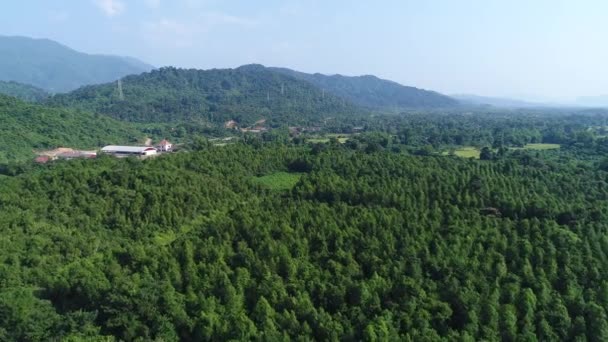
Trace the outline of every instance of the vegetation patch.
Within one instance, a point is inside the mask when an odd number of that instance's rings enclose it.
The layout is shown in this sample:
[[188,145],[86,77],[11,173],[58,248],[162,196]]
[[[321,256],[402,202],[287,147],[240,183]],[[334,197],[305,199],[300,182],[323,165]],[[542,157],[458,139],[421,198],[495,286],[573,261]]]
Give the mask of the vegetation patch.
[[33,150],[53,149],[57,147],[69,147],[79,149],[92,149],[111,144],[130,144],[137,143],[138,139],[142,134],[140,130],[129,124],[106,117],[76,110],[43,106],[29,103],[10,97],[0,95],[0,146],[2,146],[0,153],[0,163],[22,161],[35,158]]
[[470,158],[479,159],[480,155],[480,150],[474,147],[460,147],[460,148],[446,152],[441,153],[444,155],[453,155],[464,158]]
[[272,174],[254,178],[255,183],[259,184],[276,191],[280,191],[291,190],[297,183],[300,179],[304,173],[294,173],[282,172],[278,172]]
[[323,136],[316,136],[309,138],[305,139],[309,142],[312,143],[327,143],[329,142],[331,138],[336,138],[340,143],[344,143],[348,141],[350,139],[348,134],[327,134]]
[[524,147],[524,149],[535,150],[544,150],[559,149],[561,145],[557,144],[550,144],[536,143],[534,144],[526,144]]
[[[478,148],[470,146],[466,146],[447,152],[443,152],[442,155],[453,155],[464,158],[469,158],[480,159],[480,151]],[[533,144],[527,144],[523,147],[512,147],[511,150],[552,150],[561,148],[560,144],[531,143]]]

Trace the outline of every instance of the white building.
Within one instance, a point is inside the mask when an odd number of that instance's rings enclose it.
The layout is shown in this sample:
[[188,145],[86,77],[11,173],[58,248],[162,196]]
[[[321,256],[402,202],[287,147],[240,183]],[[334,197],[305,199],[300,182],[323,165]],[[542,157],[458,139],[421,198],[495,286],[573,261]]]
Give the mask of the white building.
[[172,150],[172,145],[168,140],[164,139],[165,140],[160,141],[157,146],[157,150],[163,152],[168,152]]
[[157,150],[153,147],[143,146],[123,146],[109,145],[111,146],[106,146],[101,149],[101,152],[108,154],[116,155],[121,156],[135,155],[142,156],[147,156],[156,154]]

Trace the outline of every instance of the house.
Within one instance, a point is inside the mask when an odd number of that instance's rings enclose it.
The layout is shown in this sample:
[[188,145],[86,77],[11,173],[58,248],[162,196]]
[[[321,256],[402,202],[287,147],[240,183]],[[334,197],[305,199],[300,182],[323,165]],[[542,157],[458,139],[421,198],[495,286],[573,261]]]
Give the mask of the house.
[[164,139],[165,140],[160,141],[156,147],[158,151],[165,152],[170,152],[172,149],[172,145],[168,140]]
[[50,156],[42,155],[35,158],[35,162],[41,164],[45,164],[51,160]]
[[110,145],[102,148],[101,151],[102,153],[109,154],[117,156],[127,156],[131,155],[138,156],[146,156],[155,155],[157,152],[156,148],[152,147],[144,146],[122,146]]
[[230,120],[230,121],[225,122],[224,127],[227,129],[237,129],[238,127],[238,122],[234,120]]

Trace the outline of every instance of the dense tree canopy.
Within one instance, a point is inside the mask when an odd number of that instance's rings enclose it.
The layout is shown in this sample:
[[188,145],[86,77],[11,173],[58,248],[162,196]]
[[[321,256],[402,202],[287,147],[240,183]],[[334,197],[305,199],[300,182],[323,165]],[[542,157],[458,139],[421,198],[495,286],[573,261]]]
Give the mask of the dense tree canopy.
[[[90,339],[107,335],[121,340],[335,340],[580,340],[603,341],[608,338],[607,312],[608,308],[608,173],[590,165],[561,163],[521,152],[544,162],[523,164],[516,157],[482,161],[436,156],[412,156],[382,148],[366,151],[338,143],[316,148],[253,141],[215,148],[199,143],[198,152],[180,153],[144,161],[103,158],[93,161],[72,161],[39,167],[15,176],[0,179],[0,340]],[[293,188],[274,187],[272,175],[291,175],[295,180]]]
[[405,108],[442,108],[455,107],[459,106],[458,101],[445,95],[435,92],[402,85],[395,82],[381,79],[375,76],[370,75],[353,77],[338,75],[309,74],[282,68],[272,68],[272,70],[279,72],[307,81],[324,90],[335,95],[346,99],[358,105],[371,108],[390,110],[397,110]]
[[30,102],[37,102],[46,99],[49,95],[47,92],[39,88],[30,85],[18,83],[12,81],[8,82],[4,81],[0,81],[0,93],[9,96],[16,97],[22,100]]
[[0,163],[34,158],[33,150],[53,148],[64,146],[78,148],[96,148],[107,144],[118,143],[135,142],[143,138],[143,133],[132,126],[103,116],[95,115],[78,110],[47,107],[23,102],[15,98],[0,95]]
[[[541,341],[574,340],[604,341],[608,339],[608,127],[604,111],[490,110],[407,111],[394,116],[364,111],[307,83],[254,65],[232,70],[197,71],[166,68],[122,80],[122,96],[116,84],[86,87],[67,95],[50,98],[51,108],[0,95],[0,321],[0,340],[110,340],[143,341],[259,340],[434,341],[472,340]],[[144,160],[101,157],[96,160],[72,160],[40,165],[19,161],[32,155],[31,149],[65,146],[89,148],[111,143],[135,142],[144,136],[178,138],[181,152]],[[223,122],[232,119],[249,126],[264,117],[271,131],[255,134],[223,129]],[[456,157],[458,146],[477,153],[478,160]],[[529,150],[529,144],[553,144],[552,150]]]
[[192,121],[202,123],[222,124],[230,120],[236,120],[243,127],[253,124],[256,120],[267,119],[272,125],[320,123],[322,119],[334,116],[348,117],[365,112],[347,101],[329,94],[323,94],[322,90],[309,83],[257,66],[246,66],[235,69],[191,70],[171,68],[164,68],[136,76],[130,76],[123,79],[122,84],[123,97],[121,97],[116,83],[81,88],[69,94],[57,95],[51,99],[50,103],[75,107],[109,115],[120,120],[140,122],[177,122]]

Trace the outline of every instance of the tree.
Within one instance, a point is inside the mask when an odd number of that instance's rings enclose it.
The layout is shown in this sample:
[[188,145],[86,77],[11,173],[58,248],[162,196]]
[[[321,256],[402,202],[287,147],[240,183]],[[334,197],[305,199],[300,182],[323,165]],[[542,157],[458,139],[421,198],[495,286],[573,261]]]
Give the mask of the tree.
[[492,160],[494,157],[492,150],[488,147],[483,147],[480,152],[480,160]]

